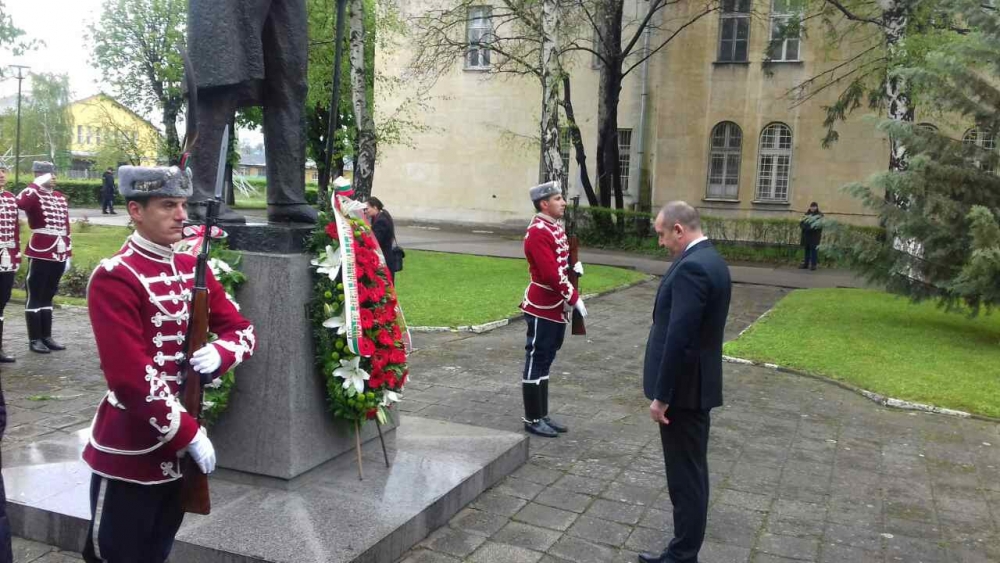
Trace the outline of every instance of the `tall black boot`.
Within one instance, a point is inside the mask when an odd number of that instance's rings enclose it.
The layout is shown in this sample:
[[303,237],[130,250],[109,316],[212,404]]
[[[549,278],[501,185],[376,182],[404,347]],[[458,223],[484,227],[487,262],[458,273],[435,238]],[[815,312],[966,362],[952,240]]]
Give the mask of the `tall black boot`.
[[50,353],[49,348],[42,342],[41,337],[42,332],[41,325],[41,316],[40,311],[26,311],[25,315],[29,341],[29,349],[33,352],[46,354]]
[[568,432],[568,427],[558,422],[552,420],[549,416],[549,403],[548,399],[549,391],[549,382],[547,379],[541,381],[539,385],[541,398],[541,410],[542,420],[552,429],[559,433],[563,433]]
[[13,363],[16,361],[15,358],[5,353],[4,353],[2,345],[4,320],[0,317],[0,363]]
[[53,313],[52,309],[45,309],[41,311],[41,327],[42,343],[51,350],[56,351],[66,350],[66,347],[51,338]]
[[527,432],[544,437],[557,437],[557,432],[548,425],[542,418],[542,395],[540,385],[535,383],[522,383],[522,391],[525,410],[524,427]]

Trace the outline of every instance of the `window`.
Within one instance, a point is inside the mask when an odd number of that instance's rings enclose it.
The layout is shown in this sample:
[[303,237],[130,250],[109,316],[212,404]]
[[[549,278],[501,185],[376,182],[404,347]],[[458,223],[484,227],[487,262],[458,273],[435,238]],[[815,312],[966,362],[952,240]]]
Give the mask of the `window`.
[[602,44],[598,30],[595,27],[593,31],[593,49],[591,65],[592,69],[601,69],[601,58],[597,53],[602,52]]
[[86,144],[91,144],[92,134],[92,129],[89,125],[86,129]]
[[491,7],[487,6],[469,7],[467,23],[467,34],[469,46],[466,59],[466,68],[473,69],[487,69],[490,65],[490,49],[486,47],[492,34],[491,21]]
[[773,0],[771,14],[771,33],[768,57],[771,61],[800,61],[800,28],[801,8],[797,0]]
[[77,127],[77,144],[82,144],[83,142],[83,126],[79,125]]
[[560,128],[560,142],[559,146],[563,169],[563,174],[568,177],[570,161],[571,139],[569,128]]
[[[963,143],[967,145],[973,145],[984,151],[995,152],[996,148],[996,142],[995,135],[978,127],[968,130],[963,137]],[[974,166],[988,173],[996,174],[997,170],[995,164],[991,163],[985,163],[979,158],[974,158],[972,162]]]
[[748,62],[748,51],[750,24],[750,0],[723,0],[722,9],[718,62]]
[[742,130],[733,122],[721,122],[714,127],[711,134],[707,194],[707,198],[737,199],[741,158]]
[[790,170],[792,151],[792,137],[790,128],[785,124],[776,123],[766,126],[760,137],[756,192],[755,201],[784,203],[788,201]]
[[99,146],[102,142],[102,131],[100,127],[99,127],[97,128],[96,129],[96,142]]
[[618,134],[620,177],[621,188],[623,192],[627,192],[629,188],[629,177],[631,157],[630,150],[631,152],[632,129],[619,129]]

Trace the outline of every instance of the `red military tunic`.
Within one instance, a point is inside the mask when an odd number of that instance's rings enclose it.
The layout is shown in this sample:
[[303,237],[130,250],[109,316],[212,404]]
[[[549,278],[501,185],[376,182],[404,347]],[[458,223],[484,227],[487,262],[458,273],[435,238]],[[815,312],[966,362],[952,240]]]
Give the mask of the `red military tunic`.
[[0,192],[0,273],[17,271],[21,262],[20,241],[20,233],[18,215],[18,208],[15,197],[11,192],[4,190]]
[[524,242],[524,252],[528,262],[531,281],[525,291],[524,298],[520,306],[525,313],[555,322],[564,323],[568,322],[567,310],[575,304],[579,298],[578,292],[572,285],[567,276],[569,253],[569,246],[565,232],[560,223],[544,214],[538,213],[528,227]]
[[58,191],[42,187],[31,183],[16,196],[17,207],[24,211],[27,216],[29,225],[33,231],[24,254],[31,258],[60,262],[64,262],[71,257],[72,252],[68,206],[64,195]]
[[[103,261],[93,273],[88,288],[88,306],[102,368],[109,390],[97,411],[83,458],[95,473],[109,478],[145,484],[169,482],[181,477],[178,452],[189,444],[198,430],[198,423],[182,406],[177,379],[188,322],[196,258],[147,241],[135,232],[116,255]],[[251,355],[255,347],[254,327],[241,316],[211,272],[206,271],[209,296],[209,329],[219,337],[214,342],[223,360],[218,374],[223,374]]]

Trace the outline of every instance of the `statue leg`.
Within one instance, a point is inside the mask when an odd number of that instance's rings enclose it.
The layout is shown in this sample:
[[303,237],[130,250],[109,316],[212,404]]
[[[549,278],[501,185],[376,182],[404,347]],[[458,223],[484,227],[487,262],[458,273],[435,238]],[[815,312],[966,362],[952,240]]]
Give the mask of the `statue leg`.
[[[205,202],[214,198],[219,152],[222,140],[223,129],[231,121],[237,106],[237,99],[232,88],[210,88],[199,90],[197,107],[199,132],[190,163],[193,177],[193,193],[189,201],[189,216],[195,220],[203,220],[207,209]],[[219,211],[219,221],[229,223],[245,223],[245,218],[231,209],[223,202]],[[230,131],[230,136],[234,135],[235,131]]]
[[317,213],[305,200],[305,122],[304,107],[307,90],[307,20],[305,0],[291,0],[282,2],[272,2],[268,19],[263,31],[265,78],[263,95],[264,103],[264,136],[267,160],[268,221],[316,223]]

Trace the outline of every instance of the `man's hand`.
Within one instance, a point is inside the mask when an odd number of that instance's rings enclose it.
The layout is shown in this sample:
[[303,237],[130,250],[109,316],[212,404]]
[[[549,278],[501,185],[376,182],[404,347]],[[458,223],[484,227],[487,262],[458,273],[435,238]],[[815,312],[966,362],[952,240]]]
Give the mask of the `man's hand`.
[[209,374],[213,373],[219,369],[221,365],[221,357],[216,347],[212,344],[207,344],[192,355],[190,361],[191,367],[196,371],[203,374]]
[[192,457],[202,472],[207,475],[214,471],[216,463],[216,456],[214,447],[208,438],[204,428],[199,428],[198,432],[194,438],[185,449]]
[[649,408],[651,419],[660,424],[669,425],[670,421],[665,414],[669,406],[669,405],[658,400],[653,400]]
[[583,262],[578,261],[574,264],[573,269],[573,271],[579,276],[583,276],[584,274],[584,269],[582,263]]
[[580,313],[581,317],[586,318],[588,314],[587,310],[583,302],[582,298],[578,298],[578,299],[574,305],[574,308]]

